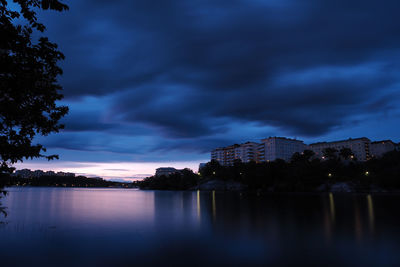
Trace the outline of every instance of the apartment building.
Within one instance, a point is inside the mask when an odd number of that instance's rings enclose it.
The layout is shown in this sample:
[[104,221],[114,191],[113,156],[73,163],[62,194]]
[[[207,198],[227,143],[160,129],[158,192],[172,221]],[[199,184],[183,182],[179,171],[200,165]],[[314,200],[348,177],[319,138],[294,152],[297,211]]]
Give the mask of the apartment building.
[[243,162],[257,161],[258,156],[258,149],[259,143],[251,142],[247,142],[242,144],[235,144],[230,146],[218,148],[212,150],[211,155],[211,160],[217,160],[221,165],[226,166],[232,166],[236,160],[240,160]]
[[371,159],[370,148],[371,140],[365,137],[360,138],[356,138],[354,139],[350,138],[346,140],[335,141],[331,142],[321,142],[310,144],[309,148],[314,151],[317,157],[322,158],[324,149],[329,148],[333,148],[339,151],[343,148],[347,148],[351,149],[355,157],[360,161],[365,161]]
[[282,159],[286,161],[290,160],[294,153],[298,152],[300,153],[307,149],[307,145],[301,140],[293,139],[282,137],[270,137],[262,140],[261,139],[261,143],[258,148],[259,152],[259,161],[273,161],[277,159]]
[[244,162],[256,161],[254,162],[272,161],[278,159],[289,160],[295,152],[302,152],[308,147],[300,140],[292,139],[281,137],[268,137],[270,138],[263,139],[261,143],[252,142],[248,142],[241,144],[237,144],[226,147],[223,147],[215,149],[211,152],[211,160],[217,160],[222,166],[232,166],[235,160],[239,159]]

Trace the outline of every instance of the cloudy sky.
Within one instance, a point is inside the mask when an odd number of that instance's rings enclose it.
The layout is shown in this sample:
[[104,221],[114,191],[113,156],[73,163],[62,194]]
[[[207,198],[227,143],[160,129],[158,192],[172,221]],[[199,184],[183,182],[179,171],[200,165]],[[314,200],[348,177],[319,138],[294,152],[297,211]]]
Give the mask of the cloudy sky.
[[43,161],[27,161],[22,167],[71,171],[108,177],[139,177],[153,173],[157,166],[189,167],[197,170],[198,163],[208,161],[211,148],[250,140],[255,141],[270,136],[283,136],[301,139],[308,142],[366,136],[373,140],[390,139],[398,142],[400,138],[400,89],[400,20],[398,16],[400,0],[375,1],[341,0],[161,0],[133,1],[82,0],[78,1],[64,1],[71,9],[63,13],[48,11],[40,13],[40,17],[47,26],[47,36],[58,45],[67,58],[61,64],[65,74],[60,78],[65,97],[63,104],[70,106],[70,113],[63,121],[67,127],[62,133],[37,140],[49,148],[49,153],[59,153],[60,160],[48,163]]

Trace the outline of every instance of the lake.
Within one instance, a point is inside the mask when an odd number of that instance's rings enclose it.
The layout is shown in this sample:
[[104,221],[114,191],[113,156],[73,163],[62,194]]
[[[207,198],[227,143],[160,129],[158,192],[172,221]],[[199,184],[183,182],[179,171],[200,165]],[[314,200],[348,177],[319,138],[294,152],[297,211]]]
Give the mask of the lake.
[[259,264],[279,264],[360,265],[400,264],[400,194],[281,194],[249,195],[231,192],[163,191],[143,191],[131,189],[105,189],[13,187],[7,189],[9,194],[1,200],[2,205],[7,207],[8,217],[0,216],[0,246],[1,266],[106,266],[186,264],[191,265],[230,264],[240,265]]

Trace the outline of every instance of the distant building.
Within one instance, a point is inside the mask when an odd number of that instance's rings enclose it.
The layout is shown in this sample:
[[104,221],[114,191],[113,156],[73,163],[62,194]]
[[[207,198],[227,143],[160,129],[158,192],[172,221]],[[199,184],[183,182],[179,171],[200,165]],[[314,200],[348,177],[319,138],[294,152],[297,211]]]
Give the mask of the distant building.
[[260,144],[259,143],[251,142],[247,142],[245,143],[240,145],[239,148],[236,149],[237,153],[236,155],[235,153],[235,159],[240,159],[241,161],[246,163],[252,161],[257,161],[258,159],[258,148]]
[[380,141],[377,141],[371,142],[370,147],[370,153],[371,157],[376,158],[378,158],[382,156],[386,153],[391,151],[396,150],[397,144],[390,140],[384,140]]
[[262,140],[261,139],[262,143],[258,146],[259,156],[258,155],[259,161],[273,161],[277,159],[281,159],[286,161],[290,160],[294,153],[298,152],[300,153],[307,149],[307,145],[305,145],[303,141],[299,140],[282,137],[270,137]]
[[371,158],[370,149],[371,140],[365,137],[360,138],[356,138],[354,139],[350,138],[346,140],[335,141],[331,142],[322,142],[314,143],[309,145],[310,149],[314,151],[317,157],[323,158],[323,153],[324,149],[329,148],[333,148],[339,151],[343,148],[347,148],[351,149],[355,157],[360,161],[366,161]]
[[219,162],[221,165],[225,166],[229,166],[233,164],[233,160],[235,156],[235,148],[239,147],[239,145],[237,144],[229,146],[217,148],[211,151],[211,160],[215,160]]
[[230,146],[218,148],[212,150],[211,155],[211,159],[218,161],[221,165],[226,166],[231,166],[234,164],[235,160],[239,160],[243,162],[257,161],[258,157],[258,149],[259,143],[251,142],[247,142],[242,144],[235,144]]
[[211,160],[217,160],[222,166],[232,166],[236,159],[246,163],[252,161],[258,162],[273,161],[277,159],[289,160],[295,152],[302,152],[308,147],[300,140],[292,139],[281,137],[271,137],[261,140],[261,143],[251,142],[247,142],[239,145],[239,144],[214,149],[211,153]]
[[373,157],[377,158],[390,151],[396,150],[400,151],[400,143],[394,143],[393,141],[389,140],[376,141],[372,142],[368,138],[364,137],[330,142],[320,142],[307,145],[301,140],[293,139],[282,137],[270,137],[261,140],[261,143],[249,142],[241,144],[235,144],[230,146],[217,148],[211,151],[211,160],[215,160],[224,166],[232,166],[236,160],[240,160],[243,162],[248,162],[252,161],[259,162],[264,162],[273,161],[277,159],[282,159],[286,161],[290,160],[294,153],[298,152],[300,153],[308,149],[314,151],[317,157],[323,159],[323,153],[325,149],[330,148],[336,149],[339,153],[342,148],[350,148],[357,160],[362,161],[367,161]]
[[75,177],[75,173],[65,172],[59,172],[55,173],[54,171],[48,171],[44,172],[43,170],[38,170],[32,171],[29,169],[23,169],[21,170],[17,170],[13,173],[13,177],[14,176],[22,178],[39,178],[43,176],[58,176]]
[[159,167],[161,168],[157,168],[156,171],[155,175],[157,176],[161,176],[163,175],[168,176],[172,174],[180,172],[181,171],[172,167]]

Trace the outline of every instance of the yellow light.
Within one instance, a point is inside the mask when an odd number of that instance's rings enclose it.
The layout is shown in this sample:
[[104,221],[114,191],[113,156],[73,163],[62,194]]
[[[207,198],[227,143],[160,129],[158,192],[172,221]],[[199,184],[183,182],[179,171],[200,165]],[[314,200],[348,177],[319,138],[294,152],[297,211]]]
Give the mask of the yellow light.
[[368,170],[367,172],[366,170],[365,175],[368,176],[369,174]]
[[213,172],[213,175],[215,175],[215,172]]
[[332,177],[332,174],[330,173],[328,173],[328,177]]

